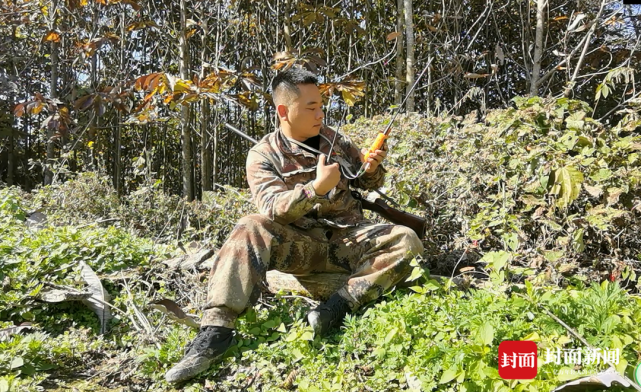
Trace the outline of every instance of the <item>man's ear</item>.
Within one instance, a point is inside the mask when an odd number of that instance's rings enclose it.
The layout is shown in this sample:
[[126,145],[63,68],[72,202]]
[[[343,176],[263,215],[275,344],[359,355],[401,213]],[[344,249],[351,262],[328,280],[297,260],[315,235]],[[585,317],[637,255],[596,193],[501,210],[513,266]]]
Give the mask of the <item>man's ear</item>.
[[288,109],[286,105],[280,104],[276,106],[276,108],[278,116],[281,122],[289,121],[288,120]]

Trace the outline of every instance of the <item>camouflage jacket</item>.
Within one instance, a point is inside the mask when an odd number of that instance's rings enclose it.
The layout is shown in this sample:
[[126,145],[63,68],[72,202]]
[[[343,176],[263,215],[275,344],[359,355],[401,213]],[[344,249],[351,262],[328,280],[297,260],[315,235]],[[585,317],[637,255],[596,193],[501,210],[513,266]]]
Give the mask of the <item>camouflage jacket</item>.
[[[368,190],[373,190],[383,185],[386,170],[381,165],[372,173],[367,173],[354,180],[348,180],[342,173],[340,183],[325,196],[317,196],[311,182],[316,178],[316,168],[319,157],[291,141],[278,129],[264,137],[248,153],[246,164],[247,178],[254,202],[257,206],[260,213],[281,224],[291,224],[302,229],[308,229],[316,227],[327,227],[342,228],[355,226],[364,220],[360,201],[353,198],[349,186]],[[336,138],[331,163],[338,162],[341,166],[346,165],[352,173],[356,173],[361,165],[359,150],[346,136],[339,134]],[[324,153],[328,153],[335,133],[333,129],[323,126],[320,132],[320,143],[319,150]]]

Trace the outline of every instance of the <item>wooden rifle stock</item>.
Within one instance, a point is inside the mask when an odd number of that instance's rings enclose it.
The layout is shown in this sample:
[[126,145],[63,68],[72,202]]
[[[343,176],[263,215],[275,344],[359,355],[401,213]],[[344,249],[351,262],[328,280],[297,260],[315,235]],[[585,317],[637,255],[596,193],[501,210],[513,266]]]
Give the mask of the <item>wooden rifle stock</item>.
[[411,229],[418,235],[419,239],[423,239],[426,232],[427,224],[427,220],[419,216],[398,210],[390,206],[382,199],[378,198],[373,202],[364,199],[360,193],[356,191],[352,191],[353,197],[361,202],[363,208],[377,213],[392,223],[405,226]]

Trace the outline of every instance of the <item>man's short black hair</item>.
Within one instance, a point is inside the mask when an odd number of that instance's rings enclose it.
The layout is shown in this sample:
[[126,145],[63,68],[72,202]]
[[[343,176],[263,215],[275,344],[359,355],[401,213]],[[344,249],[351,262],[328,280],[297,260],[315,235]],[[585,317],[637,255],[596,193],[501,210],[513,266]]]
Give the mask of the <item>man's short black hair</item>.
[[272,96],[275,104],[277,105],[281,104],[288,105],[300,95],[300,91],[297,86],[299,84],[318,84],[318,77],[309,71],[301,68],[292,67],[277,74],[272,82]]

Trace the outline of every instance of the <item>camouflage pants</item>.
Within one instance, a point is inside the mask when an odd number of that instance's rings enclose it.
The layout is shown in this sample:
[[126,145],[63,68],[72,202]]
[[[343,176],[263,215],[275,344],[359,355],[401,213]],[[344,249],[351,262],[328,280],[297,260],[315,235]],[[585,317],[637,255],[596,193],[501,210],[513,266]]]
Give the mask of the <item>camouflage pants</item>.
[[319,228],[303,231],[293,226],[279,224],[262,215],[249,215],[240,220],[215,258],[209,282],[207,302],[201,326],[212,325],[233,328],[236,318],[257,298],[267,270],[275,270],[296,275],[303,275],[321,272],[338,272],[351,274],[348,281],[338,292],[349,303],[352,310],[380,296],[386,290],[402,280],[411,270],[409,263],[414,256],[423,253],[422,243],[412,230],[403,226],[365,222],[357,227],[342,229]]

